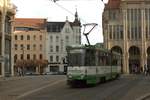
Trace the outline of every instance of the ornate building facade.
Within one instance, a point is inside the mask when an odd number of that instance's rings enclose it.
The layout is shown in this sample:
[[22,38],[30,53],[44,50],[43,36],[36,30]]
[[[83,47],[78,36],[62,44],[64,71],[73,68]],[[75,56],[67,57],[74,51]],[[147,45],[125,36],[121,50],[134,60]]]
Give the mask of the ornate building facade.
[[2,77],[4,76],[13,75],[13,62],[10,60],[12,60],[11,49],[11,42],[12,44],[11,35],[13,30],[12,25],[14,18],[14,16],[16,12],[16,7],[12,4],[11,4],[10,0],[0,0],[0,56],[1,54],[0,59],[0,78],[2,75]]
[[150,0],[109,0],[108,4],[106,4],[103,15],[103,29],[104,43],[105,47],[114,51],[118,52],[122,54],[122,71],[125,73],[137,73],[141,70],[143,69],[144,65],[146,65],[150,66]]
[[66,46],[73,45],[80,45],[81,43],[81,24],[79,19],[78,16],[77,11],[75,14],[75,20],[73,22],[69,22],[67,17],[65,22],[48,22],[47,25],[47,30],[48,34],[47,39],[47,57],[49,64],[46,70],[46,72],[65,72],[67,67],[67,57]]

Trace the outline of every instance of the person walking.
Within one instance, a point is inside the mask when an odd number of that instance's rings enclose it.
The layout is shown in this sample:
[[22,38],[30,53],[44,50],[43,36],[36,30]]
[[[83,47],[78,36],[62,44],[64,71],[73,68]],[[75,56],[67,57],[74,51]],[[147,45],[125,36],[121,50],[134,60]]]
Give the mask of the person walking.
[[147,77],[148,73],[148,68],[146,64],[144,66],[144,73]]

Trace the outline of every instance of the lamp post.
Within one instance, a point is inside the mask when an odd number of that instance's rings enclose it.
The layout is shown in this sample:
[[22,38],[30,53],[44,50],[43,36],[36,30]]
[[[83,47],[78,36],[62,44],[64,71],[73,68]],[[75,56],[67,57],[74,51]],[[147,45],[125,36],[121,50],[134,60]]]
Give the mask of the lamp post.
[[22,61],[23,65],[21,72],[21,75],[24,75],[24,66],[25,68],[24,63],[25,65],[24,60],[24,46],[23,45],[21,46],[22,54],[23,58],[22,59],[23,63]]

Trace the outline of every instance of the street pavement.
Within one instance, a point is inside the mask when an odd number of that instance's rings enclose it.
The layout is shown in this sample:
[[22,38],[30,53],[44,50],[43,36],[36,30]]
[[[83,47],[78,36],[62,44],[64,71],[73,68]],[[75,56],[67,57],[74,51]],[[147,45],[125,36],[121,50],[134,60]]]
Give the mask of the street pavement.
[[123,74],[125,75],[121,75],[120,79],[111,81],[104,83],[98,85],[94,87],[78,88],[70,88],[66,83],[66,76],[62,75],[54,75],[34,76],[16,77],[0,78],[0,90],[3,92],[0,92],[0,100],[150,100],[150,76],[138,75],[131,75]]
[[60,82],[65,79],[65,76],[61,75],[63,76],[55,75],[46,75],[48,76],[44,75],[42,76],[38,75],[40,76],[32,76],[16,77],[10,77],[0,78],[0,100],[17,100],[17,98],[18,98],[29,95],[30,94],[45,88],[51,84],[54,85],[58,82]]

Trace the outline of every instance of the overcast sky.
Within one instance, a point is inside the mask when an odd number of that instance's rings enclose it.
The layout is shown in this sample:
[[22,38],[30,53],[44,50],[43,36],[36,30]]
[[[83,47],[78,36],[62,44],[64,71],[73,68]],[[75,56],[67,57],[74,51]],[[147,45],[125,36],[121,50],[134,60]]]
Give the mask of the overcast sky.
[[[103,42],[102,29],[102,17],[101,19],[104,6],[104,4],[100,1],[102,0],[62,0],[58,1],[55,3],[50,0],[11,0],[17,7],[17,12],[16,17],[19,18],[47,18],[49,22],[50,21],[64,21],[66,20],[66,16],[68,16],[68,20],[72,22],[74,19],[74,15],[77,8],[78,15],[80,19],[82,24],[91,23],[96,23],[99,25],[90,33],[89,38],[89,39],[92,45],[98,42]],[[82,36],[82,42],[83,44],[87,43],[85,38],[86,37]],[[104,2],[107,2],[109,0],[104,0]]]

